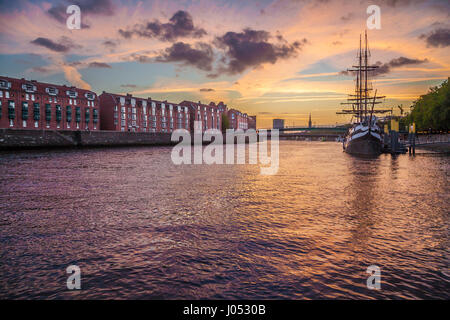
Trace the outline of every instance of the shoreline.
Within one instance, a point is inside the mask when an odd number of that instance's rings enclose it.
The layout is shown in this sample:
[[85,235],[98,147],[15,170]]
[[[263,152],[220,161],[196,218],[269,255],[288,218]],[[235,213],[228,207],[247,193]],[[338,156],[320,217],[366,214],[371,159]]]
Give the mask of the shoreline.
[[432,151],[433,153],[437,153],[450,154],[450,142],[436,142],[438,143],[433,143],[420,145],[416,145],[416,149],[421,150],[423,150]]

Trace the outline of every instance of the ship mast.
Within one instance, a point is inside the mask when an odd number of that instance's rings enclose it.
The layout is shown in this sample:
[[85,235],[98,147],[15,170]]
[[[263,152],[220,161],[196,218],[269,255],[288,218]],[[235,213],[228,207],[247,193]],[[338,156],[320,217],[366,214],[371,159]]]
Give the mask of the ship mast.
[[[391,112],[391,109],[374,110],[375,104],[379,104],[383,102],[378,100],[385,98],[385,96],[375,96],[371,97],[369,93],[370,89],[369,76],[369,72],[373,71],[380,66],[374,65],[369,65],[369,60],[367,32],[365,30],[364,45],[364,51],[363,53],[362,35],[360,35],[360,41],[358,55],[358,66],[352,66],[352,69],[348,69],[347,71],[356,74],[356,89],[354,95],[350,95],[346,102],[340,104],[346,105],[352,105],[352,110],[346,109],[336,113],[338,114],[351,114],[356,115],[357,121],[360,123],[365,123],[370,126],[373,113],[384,113]],[[373,100],[372,105],[372,110],[368,110],[368,101]]]

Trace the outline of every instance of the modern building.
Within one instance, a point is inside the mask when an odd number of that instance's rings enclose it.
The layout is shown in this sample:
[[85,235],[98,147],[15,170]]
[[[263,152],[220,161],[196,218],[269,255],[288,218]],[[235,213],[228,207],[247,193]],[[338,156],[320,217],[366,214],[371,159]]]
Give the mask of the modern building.
[[284,119],[273,119],[273,129],[283,129],[284,127]]
[[19,79],[7,77],[0,77],[0,128],[52,130],[100,130],[99,104],[99,100],[96,94],[91,91],[74,87],[64,86],[40,82],[33,80]]
[[187,107],[164,101],[157,101],[150,98],[144,98],[134,97],[130,94],[122,95],[104,92],[100,96],[101,121],[102,130],[128,131],[133,132],[165,132],[169,133],[177,129],[185,129],[189,130],[190,126],[189,111]]
[[198,103],[190,101],[182,101],[180,105],[188,108],[190,116],[190,129],[192,133],[200,128],[195,126],[196,121],[200,121],[201,125],[202,132],[209,129],[215,129],[222,130],[222,113],[219,107],[212,103],[208,104],[210,105],[203,104],[199,101]]

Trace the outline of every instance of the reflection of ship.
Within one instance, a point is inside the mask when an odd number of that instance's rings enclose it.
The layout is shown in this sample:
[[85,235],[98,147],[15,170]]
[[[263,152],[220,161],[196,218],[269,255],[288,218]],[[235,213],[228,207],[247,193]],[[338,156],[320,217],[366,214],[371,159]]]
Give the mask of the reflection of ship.
[[374,113],[383,113],[390,112],[390,110],[374,110],[375,104],[381,103],[380,99],[384,98],[384,96],[377,96],[376,93],[371,96],[369,92],[373,90],[369,78],[369,72],[373,71],[379,66],[367,64],[370,56],[370,52],[368,48],[367,33],[365,33],[365,45],[363,50],[360,36],[360,45],[358,55],[359,62],[357,66],[353,66],[353,69],[349,69],[348,72],[352,72],[356,74],[356,83],[355,94],[351,95],[344,104],[351,105],[352,109],[343,110],[337,114],[351,114],[355,117],[352,122],[352,126],[349,130],[343,142],[344,150],[348,153],[358,155],[363,155],[374,156],[379,155],[382,151],[383,141],[382,132],[377,123],[377,119]]

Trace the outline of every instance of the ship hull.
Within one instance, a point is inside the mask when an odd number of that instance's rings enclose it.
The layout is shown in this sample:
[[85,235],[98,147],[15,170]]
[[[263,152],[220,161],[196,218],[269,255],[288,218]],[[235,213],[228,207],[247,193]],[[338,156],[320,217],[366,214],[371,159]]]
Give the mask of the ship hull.
[[366,132],[368,133],[363,136],[351,139],[347,139],[347,141],[344,146],[344,151],[350,154],[362,156],[377,156],[382,153],[382,140],[374,136],[370,132]]

